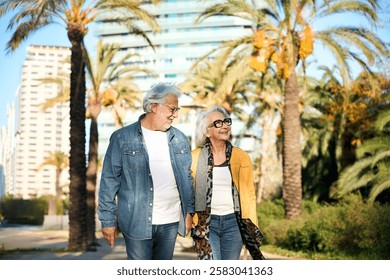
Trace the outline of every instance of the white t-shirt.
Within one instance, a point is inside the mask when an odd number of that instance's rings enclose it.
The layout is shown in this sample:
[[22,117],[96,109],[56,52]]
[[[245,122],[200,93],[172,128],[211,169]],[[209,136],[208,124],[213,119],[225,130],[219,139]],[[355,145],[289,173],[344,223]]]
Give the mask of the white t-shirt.
[[211,207],[211,214],[218,215],[225,215],[229,214],[234,213],[234,207],[232,195],[232,178],[228,166],[213,166],[213,185]]
[[180,218],[180,199],[178,190],[171,163],[167,136],[166,132],[149,130],[143,127],[142,128],[143,134],[148,152],[149,162],[153,183],[154,196],[153,201],[152,224],[164,224],[178,222]]

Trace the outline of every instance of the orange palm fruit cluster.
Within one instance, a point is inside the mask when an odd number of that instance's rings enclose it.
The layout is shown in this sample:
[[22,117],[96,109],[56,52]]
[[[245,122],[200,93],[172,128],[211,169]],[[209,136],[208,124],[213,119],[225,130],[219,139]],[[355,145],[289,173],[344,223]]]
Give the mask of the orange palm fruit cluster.
[[313,53],[314,35],[314,34],[310,26],[308,24],[305,29],[302,30],[301,34],[301,38],[299,46],[299,55],[301,59],[305,59],[308,56]]
[[110,89],[106,89],[102,96],[102,103],[104,106],[108,106],[113,104],[115,102],[117,94],[114,90]]

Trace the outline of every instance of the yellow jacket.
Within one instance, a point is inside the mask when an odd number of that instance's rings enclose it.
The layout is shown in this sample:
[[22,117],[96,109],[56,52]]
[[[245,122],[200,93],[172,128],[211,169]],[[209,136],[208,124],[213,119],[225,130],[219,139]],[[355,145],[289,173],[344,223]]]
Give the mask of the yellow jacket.
[[[258,220],[256,210],[256,198],[254,184],[252,165],[252,161],[247,153],[239,148],[233,146],[230,162],[231,169],[233,181],[238,191],[240,199],[240,204],[242,216],[243,219],[248,218],[257,226],[258,224]],[[201,148],[192,151],[192,163],[191,167],[193,179],[196,177],[196,173],[199,156]],[[196,224],[198,219],[194,216],[193,222]],[[195,183],[194,179],[194,186],[196,189]]]

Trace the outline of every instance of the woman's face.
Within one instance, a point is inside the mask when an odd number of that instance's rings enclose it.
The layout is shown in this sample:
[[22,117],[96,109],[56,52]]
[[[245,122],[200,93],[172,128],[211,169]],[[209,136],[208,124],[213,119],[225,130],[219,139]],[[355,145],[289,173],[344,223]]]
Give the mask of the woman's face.
[[[224,122],[225,118],[223,114],[221,112],[215,111],[209,115],[208,121],[207,136],[211,139],[209,140],[218,141],[225,141],[229,140],[231,132],[231,126],[227,125],[227,121]],[[222,125],[220,128],[216,127],[214,122],[216,121],[217,126]]]

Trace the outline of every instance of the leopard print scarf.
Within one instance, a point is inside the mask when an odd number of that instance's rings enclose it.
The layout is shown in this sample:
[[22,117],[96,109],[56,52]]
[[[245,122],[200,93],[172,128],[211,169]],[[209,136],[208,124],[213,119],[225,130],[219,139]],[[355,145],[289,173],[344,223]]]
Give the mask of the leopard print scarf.
[[[191,235],[194,241],[194,246],[196,250],[198,255],[198,259],[203,260],[212,260],[213,258],[211,246],[209,243],[209,232],[211,217],[211,208],[213,172],[213,155],[211,151],[211,144],[208,137],[204,146],[201,152],[207,153],[206,181],[202,183],[207,185],[200,185],[196,187],[195,201],[204,200],[204,189],[206,189],[205,209],[201,210],[195,209],[198,216],[198,223],[192,230]],[[204,170],[199,170],[199,174],[197,170],[197,176],[200,176],[204,175]],[[204,162],[198,163],[198,169],[203,169]],[[203,205],[197,207],[203,208]],[[203,160],[202,159],[201,155],[199,160]]]

